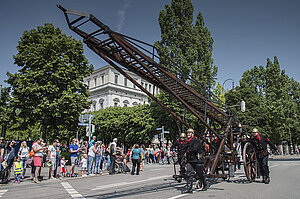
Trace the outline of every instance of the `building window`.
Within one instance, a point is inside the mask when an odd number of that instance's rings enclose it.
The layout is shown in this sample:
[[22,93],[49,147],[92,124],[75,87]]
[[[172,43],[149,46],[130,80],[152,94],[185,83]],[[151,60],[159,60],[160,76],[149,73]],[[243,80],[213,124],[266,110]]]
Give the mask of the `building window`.
[[129,103],[129,101],[128,100],[124,100],[123,103],[125,107],[127,107]]
[[114,98],[113,101],[114,101],[114,105],[115,107],[119,105],[117,104],[121,101],[117,98]]
[[94,78],[94,85],[96,88],[97,84],[97,78]]
[[102,75],[101,78],[101,83],[104,84],[104,75]]
[[155,93],[155,86],[153,86],[153,96]]
[[96,111],[96,101],[93,100],[92,103],[92,111]]
[[148,86],[147,82],[146,84],[145,82],[145,88],[147,91]]
[[124,78],[124,86],[127,87],[127,78]]
[[144,83],[142,81],[141,86],[144,87]]
[[89,90],[90,87],[90,81],[88,79],[87,84]]
[[136,106],[139,104],[137,102],[133,102],[133,105]]
[[115,78],[114,83],[117,84],[118,84],[118,75],[115,75]]
[[100,99],[99,101],[100,107],[98,108],[103,109],[104,109],[104,99]]
[[149,83],[149,90],[151,93],[151,85]]

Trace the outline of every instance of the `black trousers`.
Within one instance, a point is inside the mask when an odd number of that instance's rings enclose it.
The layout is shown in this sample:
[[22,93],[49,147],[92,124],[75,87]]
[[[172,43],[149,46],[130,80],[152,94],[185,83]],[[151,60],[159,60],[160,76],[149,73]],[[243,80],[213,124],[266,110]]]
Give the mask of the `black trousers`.
[[186,176],[187,188],[188,190],[192,190],[193,180],[194,175],[196,179],[201,181],[204,186],[206,186],[206,182],[204,174],[204,168],[203,164],[201,164],[197,162],[188,162],[186,166],[187,166],[187,178]]
[[178,163],[180,166],[180,175],[184,175],[186,173],[185,168],[185,157],[183,156],[178,156]]
[[140,167],[140,159],[132,159],[133,166],[132,167],[132,172],[130,173],[134,174],[135,173],[135,169],[137,166],[136,174],[139,175]]
[[261,158],[257,158],[258,162],[258,167],[259,165],[260,172],[262,176],[269,177],[269,172],[268,159],[268,155],[266,156]]
[[110,164],[109,174],[114,174],[115,172],[115,160],[116,158],[112,156],[110,158],[111,163]]

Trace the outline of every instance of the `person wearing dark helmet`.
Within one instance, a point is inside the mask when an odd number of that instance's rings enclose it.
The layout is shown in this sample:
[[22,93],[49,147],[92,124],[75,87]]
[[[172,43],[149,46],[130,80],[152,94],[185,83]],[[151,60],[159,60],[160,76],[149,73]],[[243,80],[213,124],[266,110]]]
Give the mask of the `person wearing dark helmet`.
[[268,160],[268,156],[269,154],[267,148],[268,143],[269,145],[274,151],[278,152],[277,148],[275,146],[270,140],[270,139],[265,136],[266,135],[259,134],[259,132],[257,128],[255,128],[252,130],[250,142],[253,146],[255,150],[257,157],[258,164],[260,171],[260,172],[263,177],[262,183],[269,184],[270,180],[269,173]]
[[[187,189],[182,193],[193,193],[192,189],[193,183],[193,177],[195,176],[196,179],[201,182],[203,192],[207,190],[207,185],[206,180],[204,174],[204,170],[203,163],[204,161],[202,157],[204,153],[204,151],[203,142],[198,139],[194,134],[194,130],[192,129],[188,129],[187,132],[187,149],[185,155],[186,161],[187,175],[186,179],[187,185]],[[196,175],[193,174],[196,173]]]
[[[176,149],[177,153],[177,161],[180,166],[180,175],[182,176],[184,175],[186,171],[185,170],[185,159],[184,155],[186,151],[187,142],[186,139],[186,135],[185,133],[181,133],[180,136],[180,138],[176,140],[172,146],[171,146],[170,150],[173,156]],[[177,181],[180,182],[181,182],[181,178],[177,178]]]

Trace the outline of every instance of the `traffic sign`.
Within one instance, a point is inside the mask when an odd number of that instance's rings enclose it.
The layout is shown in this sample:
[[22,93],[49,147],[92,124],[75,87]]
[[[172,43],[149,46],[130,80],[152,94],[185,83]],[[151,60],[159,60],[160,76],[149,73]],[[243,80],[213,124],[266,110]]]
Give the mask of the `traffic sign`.
[[87,123],[78,123],[78,126],[89,126],[89,124]]

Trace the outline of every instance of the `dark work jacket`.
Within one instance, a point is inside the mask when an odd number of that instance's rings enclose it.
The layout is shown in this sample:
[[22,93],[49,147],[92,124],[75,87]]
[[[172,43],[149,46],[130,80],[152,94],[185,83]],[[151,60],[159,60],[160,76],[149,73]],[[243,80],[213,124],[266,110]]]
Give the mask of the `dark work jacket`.
[[266,136],[259,134],[255,137],[250,139],[250,142],[253,146],[257,154],[258,159],[259,158],[262,158],[268,155],[267,146],[268,143],[273,150],[277,150],[275,146]]
[[182,141],[179,139],[177,139],[173,145],[172,145],[170,149],[172,152],[175,148],[176,149],[179,157],[181,157],[185,154],[187,147],[187,142],[186,140]]
[[187,151],[186,153],[187,157],[187,161],[190,162],[203,163],[203,158],[198,158],[198,154],[203,155],[204,152],[203,147],[203,142],[198,139],[198,138],[194,136],[188,140],[187,143]]

